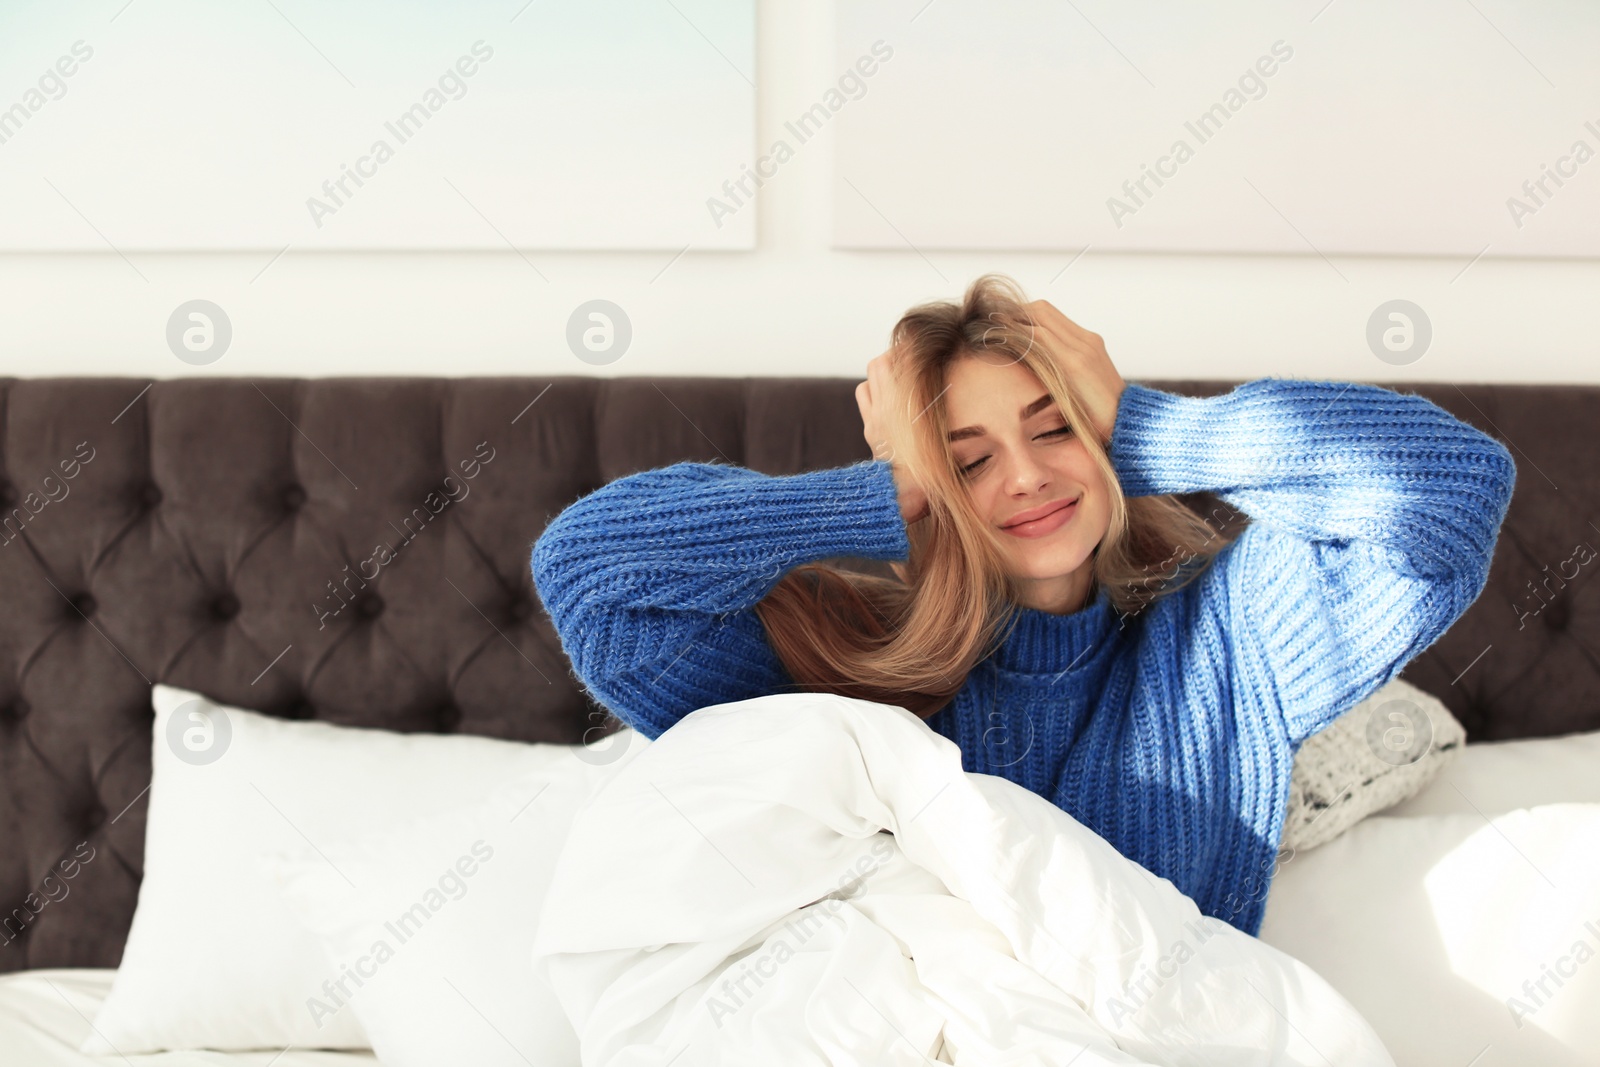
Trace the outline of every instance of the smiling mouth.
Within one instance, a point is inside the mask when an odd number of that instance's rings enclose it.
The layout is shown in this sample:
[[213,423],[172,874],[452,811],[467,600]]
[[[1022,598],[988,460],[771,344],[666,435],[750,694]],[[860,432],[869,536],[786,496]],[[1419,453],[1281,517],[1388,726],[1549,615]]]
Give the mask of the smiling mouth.
[[1000,527],[1003,531],[1019,536],[1039,536],[1051,532],[1071,519],[1081,498],[1079,497],[1062,503],[1045,514],[1033,519],[1009,524]]

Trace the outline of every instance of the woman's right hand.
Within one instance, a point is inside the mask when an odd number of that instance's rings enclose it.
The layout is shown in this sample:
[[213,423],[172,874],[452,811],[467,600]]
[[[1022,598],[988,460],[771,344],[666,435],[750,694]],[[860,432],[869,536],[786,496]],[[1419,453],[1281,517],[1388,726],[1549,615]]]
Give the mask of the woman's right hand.
[[[867,363],[867,380],[858,384],[855,393],[863,424],[863,435],[875,458],[890,461],[902,517],[908,525],[927,516],[928,506],[926,494],[899,463],[894,462],[891,440],[908,438],[910,430],[906,395],[898,379],[897,351],[893,347]],[[891,433],[890,419],[902,420]]]

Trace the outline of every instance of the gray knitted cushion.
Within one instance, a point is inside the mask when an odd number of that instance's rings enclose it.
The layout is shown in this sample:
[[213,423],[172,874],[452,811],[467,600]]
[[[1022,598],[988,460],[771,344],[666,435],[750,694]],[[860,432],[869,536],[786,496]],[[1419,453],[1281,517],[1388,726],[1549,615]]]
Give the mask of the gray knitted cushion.
[[1398,678],[1384,685],[1303,743],[1294,760],[1282,846],[1299,851],[1325,843],[1367,816],[1401,802],[1422,790],[1456,757],[1465,741],[1465,730],[1439,699]]

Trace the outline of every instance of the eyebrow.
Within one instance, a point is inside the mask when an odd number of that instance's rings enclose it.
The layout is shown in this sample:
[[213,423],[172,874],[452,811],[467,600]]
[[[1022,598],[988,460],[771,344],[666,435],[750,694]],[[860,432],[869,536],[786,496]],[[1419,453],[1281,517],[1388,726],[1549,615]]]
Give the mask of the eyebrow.
[[[1037,398],[1022,409],[1019,413],[1019,421],[1024,421],[1048,407],[1053,401],[1052,396],[1047,393]],[[948,438],[952,442],[985,435],[987,431],[983,426],[971,426],[951,431]]]

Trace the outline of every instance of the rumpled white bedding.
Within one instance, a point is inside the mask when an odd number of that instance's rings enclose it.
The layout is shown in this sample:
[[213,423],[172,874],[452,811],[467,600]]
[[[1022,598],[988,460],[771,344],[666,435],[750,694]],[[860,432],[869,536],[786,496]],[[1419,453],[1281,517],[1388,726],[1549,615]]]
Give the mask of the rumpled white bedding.
[[1286,954],[1201,913],[1169,882],[1151,875],[1050,802],[998,777],[963,773],[958,748],[902,708],[831,695],[783,694],[699,709],[651,744],[580,810],[546,898],[534,952],[580,1036],[584,1067],[717,1064],[810,1065],[1097,1065],[1102,1064],[1391,1065],[1393,1061],[1360,1015],[1318,975]]
[[50,968],[0,974],[0,1064],[4,1067],[259,1067],[379,1067],[379,1062],[370,1051],[328,1051],[286,1049],[240,1052],[190,1050],[96,1057],[78,1051],[109,991],[116,971],[109,968]]

